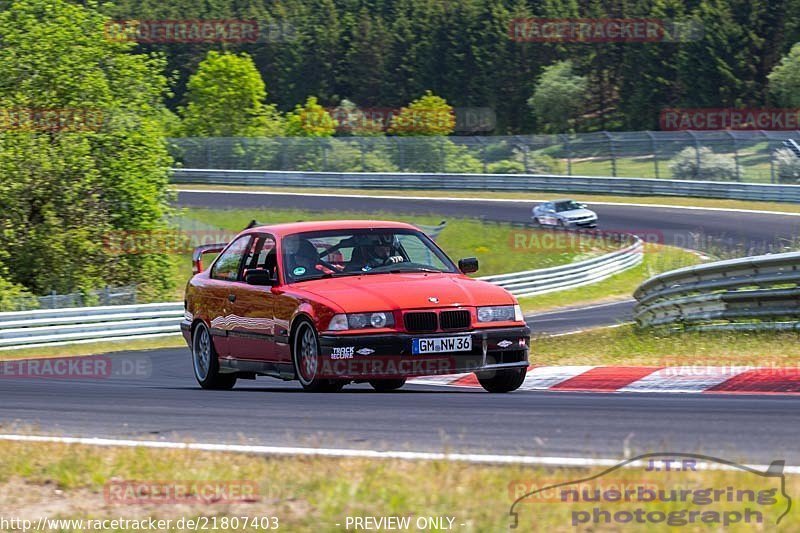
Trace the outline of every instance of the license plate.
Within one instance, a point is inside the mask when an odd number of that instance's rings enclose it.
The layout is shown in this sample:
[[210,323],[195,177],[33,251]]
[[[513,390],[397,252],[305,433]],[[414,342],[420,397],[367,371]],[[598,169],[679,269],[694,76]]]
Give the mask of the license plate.
[[414,338],[412,341],[412,354],[418,354],[452,352],[472,351],[472,336],[459,336],[457,337]]

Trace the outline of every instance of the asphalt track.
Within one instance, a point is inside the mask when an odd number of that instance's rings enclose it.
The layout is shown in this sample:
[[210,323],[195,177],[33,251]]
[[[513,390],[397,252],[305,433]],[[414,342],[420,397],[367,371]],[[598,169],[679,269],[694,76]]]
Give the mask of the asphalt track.
[[[96,379],[0,378],[0,428],[4,434],[20,431],[75,436],[159,439],[275,445],[322,446],[387,450],[441,451],[612,458],[651,451],[696,452],[751,463],[768,463],[777,458],[800,465],[797,431],[800,421],[796,398],[785,396],[542,392],[522,391],[506,395],[491,395],[478,390],[409,385],[395,393],[375,394],[368,385],[349,386],[339,395],[304,394],[297,383],[261,378],[256,381],[242,381],[233,391],[201,391],[193,380],[188,348],[112,354],[115,368],[137,370]],[[796,234],[800,218],[790,216],[596,205],[605,229],[636,231],[661,230],[668,245],[693,234],[700,236],[692,247],[709,250],[717,246],[777,249]],[[460,216],[519,222],[527,221],[530,204],[369,199],[289,196],[192,194],[180,193],[179,204],[212,207],[300,208],[304,209],[433,214],[446,218]],[[567,312],[561,311],[529,319],[535,333],[558,333],[627,319],[631,301]]]
[[568,457],[611,458],[652,451],[693,452],[747,462],[765,463],[784,458],[791,465],[800,464],[797,431],[800,419],[796,398],[776,396],[629,394],[604,394],[520,391],[504,395],[493,395],[477,390],[408,385],[396,393],[374,393],[368,385],[350,385],[339,394],[314,394],[302,392],[298,384],[266,378],[240,382],[233,391],[200,391],[193,379],[188,348],[114,354],[115,368],[136,368],[125,375],[94,379],[44,379],[0,378],[0,418],[3,432],[142,439],[189,440],[200,442],[294,446],[316,446],[363,449],[534,455]]

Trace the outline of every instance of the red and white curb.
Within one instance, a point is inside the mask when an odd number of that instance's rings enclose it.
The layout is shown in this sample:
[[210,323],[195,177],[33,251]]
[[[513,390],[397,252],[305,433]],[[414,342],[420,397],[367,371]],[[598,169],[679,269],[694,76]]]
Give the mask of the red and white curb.
[[[800,368],[757,367],[751,366],[725,366],[721,367],[688,365],[666,367],[644,366],[534,366],[529,368],[527,376],[520,390],[536,391],[540,390],[582,392],[700,393],[768,394],[800,394]],[[475,374],[469,374],[422,377],[409,380],[412,384],[455,387],[480,387]]]

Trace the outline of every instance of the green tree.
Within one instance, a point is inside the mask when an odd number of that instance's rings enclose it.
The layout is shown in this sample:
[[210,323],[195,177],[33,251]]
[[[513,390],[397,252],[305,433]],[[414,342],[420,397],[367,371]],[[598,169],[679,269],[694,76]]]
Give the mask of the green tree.
[[538,123],[544,130],[552,132],[566,132],[574,123],[574,119],[583,109],[585,104],[584,99],[588,83],[586,77],[574,74],[572,61],[567,60],[555,63],[545,68],[539,79],[533,94],[528,101]]
[[440,136],[452,134],[455,126],[455,115],[453,109],[445,99],[435,95],[430,91],[426,91],[425,95],[413,101],[407,107],[403,107],[398,114],[393,116],[388,132],[400,136]]
[[95,10],[59,0],[18,0],[0,14],[0,35],[4,36],[0,54],[0,110],[26,119],[6,121],[0,129],[0,248],[8,253],[0,259],[0,271],[7,280],[37,293],[85,290],[108,284],[141,283],[147,295],[160,298],[171,290],[173,261],[161,250],[146,250],[140,254],[122,254],[106,244],[108,239],[118,235],[162,230],[169,210],[168,176],[171,163],[164,140],[163,99],[168,90],[161,57],[132,54],[133,44],[106,39],[104,31],[109,19]]
[[279,116],[274,106],[265,105],[267,93],[264,82],[249,55],[243,53],[239,55],[210,51],[200,64],[197,71],[188,81],[186,97],[187,105],[182,110],[184,135],[192,137],[247,137],[276,135],[280,134],[282,128]]
[[800,107],[800,43],[793,45],[791,50],[772,71],[768,76],[770,93],[779,105],[789,107]]

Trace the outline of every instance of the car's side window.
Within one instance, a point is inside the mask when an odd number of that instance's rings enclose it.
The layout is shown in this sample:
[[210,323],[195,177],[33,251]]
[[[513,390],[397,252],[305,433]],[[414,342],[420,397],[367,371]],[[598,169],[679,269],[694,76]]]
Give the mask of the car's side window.
[[228,281],[237,281],[242,261],[250,246],[251,236],[245,235],[232,243],[220,256],[215,263],[210,274],[210,278]]
[[261,234],[255,242],[252,251],[245,264],[247,269],[265,269],[270,271],[273,276],[276,275],[277,259],[276,253],[275,240],[273,236],[268,234]]

